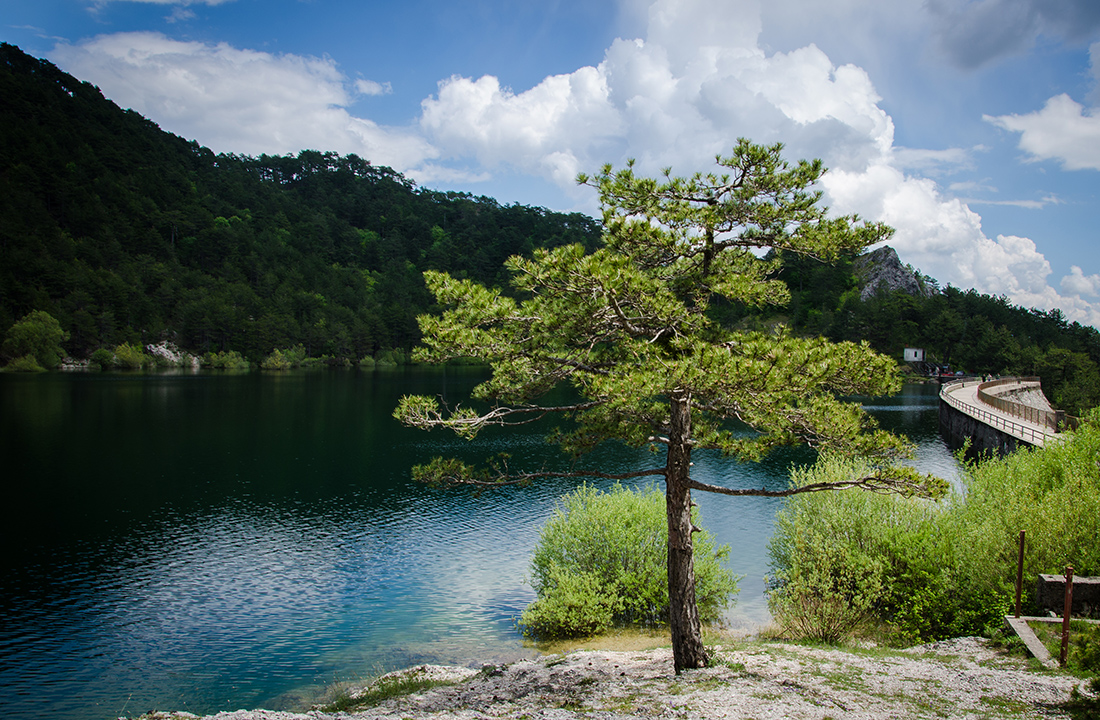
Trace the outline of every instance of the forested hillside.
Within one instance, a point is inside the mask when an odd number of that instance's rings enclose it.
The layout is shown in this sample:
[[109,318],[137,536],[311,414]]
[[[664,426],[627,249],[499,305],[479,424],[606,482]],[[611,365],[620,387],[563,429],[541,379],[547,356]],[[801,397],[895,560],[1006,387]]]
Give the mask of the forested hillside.
[[163,131],[134,112],[121,110],[94,88],[7,44],[0,46],[0,310],[0,328],[6,329],[33,309],[49,312],[70,335],[64,347],[74,357],[86,357],[96,348],[169,339],[194,352],[235,350],[254,360],[300,343],[310,355],[357,359],[382,349],[409,347],[419,338],[414,315],[427,310],[430,300],[420,275],[424,269],[439,269],[494,284],[507,256],[576,241],[592,248],[599,240],[600,224],[584,214],[560,214],[521,205],[502,206],[490,198],[423,190],[388,168],[374,166],[359,157],[307,151],[295,157],[242,157],[221,155]]
[[[7,44],[0,46],[0,332],[33,311],[48,312],[68,335],[63,351],[78,359],[126,343],[142,345],[167,339],[194,353],[235,351],[256,362],[278,349],[301,345],[305,355],[355,361],[419,341],[415,315],[432,310],[421,272],[432,268],[493,285],[504,285],[503,260],[511,255],[578,241],[591,250],[600,242],[600,223],[585,214],[561,214],[462,193],[441,193],[417,187],[397,172],[352,155],[307,150],[295,156],[224,156],[159,129],[154,123],[105,99],[97,89]],[[1100,403],[1100,335],[1095,328],[1067,322],[1060,312],[1017,308],[1006,299],[948,287],[941,291],[933,279],[917,275],[929,293],[881,292],[863,300],[851,258],[831,267],[806,258],[783,257],[781,275],[791,288],[791,304],[779,312],[718,306],[723,320],[747,325],[785,322],[798,333],[871,343],[877,349],[900,359],[903,347],[923,347],[939,362],[971,373],[1038,374],[1054,403],[1073,414]]]
[[949,286],[940,290],[936,281],[908,268],[927,292],[880,291],[862,300],[858,279],[850,261],[829,267],[810,259],[785,258],[782,274],[791,290],[792,301],[783,319],[799,333],[824,335],[833,340],[868,341],[874,348],[901,360],[904,347],[924,348],[932,361],[972,374],[1035,375],[1042,377],[1045,392],[1056,406],[1076,415],[1100,404],[1100,333],[1093,327],[1067,322],[1060,310],[1043,311],[1015,306],[1006,298],[965,291]]

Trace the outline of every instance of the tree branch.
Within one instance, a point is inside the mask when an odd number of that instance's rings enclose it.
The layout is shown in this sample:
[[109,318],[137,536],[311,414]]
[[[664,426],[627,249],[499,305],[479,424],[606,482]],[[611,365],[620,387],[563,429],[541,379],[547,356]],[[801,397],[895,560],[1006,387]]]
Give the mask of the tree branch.
[[[506,427],[524,425],[536,422],[551,413],[566,413],[580,411],[601,405],[604,401],[594,401],[569,405],[551,406],[494,407],[484,414],[478,415],[471,412],[463,412],[458,408],[452,410],[445,405],[425,397],[413,397],[407,396],[402,398],[399,406],[394,414],[403,424],[424,429],[431,429],[435,427],[447,427],[461,434],[473,435],[479,428],[489,425]],[[445,410],[449,416],[444,416]]]
[[886,494],[918,495],[924,497],[935,497],[942,494],[941,486],[942,481],[926,475],[919,480],[914,476],[906,474],[896,478],[881,476],[866,476],[843,481],[820,482],[781,490],[769,490],[762,488],[733,489],[689,479],[687,483],[690,489],[732,496],[785,497],[807,493],[856,488]]
[[595,478],[615,480],[626,480],[649,476],[665,476],[665,468],[659,468],[621,473],[607,473],[593,470],[589,471],[543,471],[519,473],[511,473],[507,471],[507,457],[493,463],[493,470],[477,470],[470,466],[452,459],[437,458],[426,465],[414,467],[413,473],[417,480],[435,486],[451,487],[461,485],[479,487],[511,486],[527,484],[535,480],[558,478]]

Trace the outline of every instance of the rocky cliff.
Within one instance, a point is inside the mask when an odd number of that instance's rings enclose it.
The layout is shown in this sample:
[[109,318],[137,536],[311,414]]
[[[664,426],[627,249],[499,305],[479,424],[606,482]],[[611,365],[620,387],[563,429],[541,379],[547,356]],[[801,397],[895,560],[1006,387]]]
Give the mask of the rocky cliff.
[[853,264],[853,268],[859,281],[861,300],[867,301],[881,289],[889,292],[899,290],[915,296],[929,296],[935,293],[935,288],[924,281],[912,268],[902,264],[895,250],[889,246],[884,246],[858,257]]

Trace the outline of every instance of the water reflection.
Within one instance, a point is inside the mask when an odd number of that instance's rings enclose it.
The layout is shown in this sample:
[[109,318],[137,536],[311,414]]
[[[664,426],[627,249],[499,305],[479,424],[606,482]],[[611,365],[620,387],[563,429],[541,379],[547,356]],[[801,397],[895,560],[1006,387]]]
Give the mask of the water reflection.
[[[420,662],[500,662],[531,654],[514,631],[513,619],[533,596],[523,581],[540,526],[573,483],[561,480],[523,488],[498,488],[476,495],[463,490],[432,490],[409,482],[408,466],[436,454],[456,454],[472,460],[507,450],[519,463],[565,463],[535,428],[484,434],[474,446],[447,435],[406,430],[389,417],[400,393],[464,395],[480,375],[449,373],[306,373],[283,376],[0,376],[0,430],[9,513],[4,527],[0,574],[0,702],[9,716],[80,720],[163,709],[209,712],[240,707],[296,707],[325,684]],[[780,500],[703,495],[698,498],[703,522],[720,542],[732,545],[731,567],[746,578],[730,622],[755,623],[767,618],[762,579],[767,569],[766,544]],[[918,445],[917,465],[948,476],[954,464],[936,434],[935,393],[918,387],[894,399],[869,401],[884,427],[907,433]],[[786,449],[757,464],[736,464],[709,453],[696,453],[694,474],[702,481],[738,487],[784,488],[790,466],[813,460],[805,450]],[[629,470],[653,464],[650,455],[609,445],[591,461],[603,470]]]

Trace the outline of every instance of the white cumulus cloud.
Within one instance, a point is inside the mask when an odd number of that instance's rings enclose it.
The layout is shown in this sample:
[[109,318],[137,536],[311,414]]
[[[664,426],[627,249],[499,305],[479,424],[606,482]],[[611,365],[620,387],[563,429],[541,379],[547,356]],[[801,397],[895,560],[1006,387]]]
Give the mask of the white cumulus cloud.
[[[437,153],[418,133],[386,127],[352,115],[345,109],[352,101],[351,85],[331,60],[237,49],[223,43],[180,42],[151,31],[100,36],[75,45],[58,45],[51,56],[66,71],[97,84],[115,102],[156,120],[165,129],[199,141],[217,151],[254,155],[295,153],[305,148],[358,154],[374,162],[405,170],[420,165]],[[359,84],[359,93],[372,86]]]
[[[1031,113],[983,117],[986,121],[1014,133],[1020,133],[1019,148],[1027,153],[1032,161],[1057,160],[1068,170],[1100,170],[1100,117],[1094,108],[1087,108],[1063,93],[1049,98],[1042,109]],[[1090,72],[1098,87],[1093,93],[1093,98],[1100,98],[1100,42],[1090,45]],[[1097,12],[1100,17],[1100,4]]]
[[662,0],[652,5],[647,39],[615,40],[599,65],[548,78],[522,93],[503,88],[492,75],[476,79],[453,77],[442,82],[437,95],[424,101],[421,124],[431,141],[451,158],[471,157],[489,166],[506,163],[526,172],[548,175],[568,190],[577,171],[593,171],[606,162],[635,157],[642,172],[655,172],[668,165],[685,172],[711,164],[716,153],[729,152],[740,135],[762,142],[785,141],[792,156],[823,156],[832,167],[862,167],[892,146],[892,120],[877,106],[878,98],[866,73],[853,66],[834,67],[822,51],[813,46],[767,57],[754,43],[760,24],[755,2],[731,3],[699,22],[710,2]]
[[1077,266],[1071,266],[1071,274],[1062,278],[1060,285],[1063,291],[1070,295],[1093,297],[1100,297],[1100,274],[1094,274],[1089,276],[1085,276],[1083,270]]
[[441,83],[438,96],[422,102],[421,126],[435,144],[456,156],[473,156],[482,164],[491,168],[506,163],[540,175],[549,175],[562,184],[571,183],[582,166],[578,164],[578,157],[588,158],[591,149],[603,139],[620,132],[620,121],[608,104],[606,78],[596,69],[587,66],[571,74],[546,78],[537,86],[518,95],[501,86],[496,77],[485,76],[476,80],[453,77]]
[[1021,133],[1019,147],[1036,160],[1058,159],[1066,170],[1100,169],[1100,117],[1091,114],[1065,93],[1049,98],[1042,110],[1023,115],[985,116],[986,120],[1009,131]]
[[548,78],[523,92],[501,87],[496,77],[450,78],[441,83],[438,94],[424,101],[421,125],[432,142],[450,160],[472,159],[490,169],[506,164],[519,171],[548,177],[569,191],[575,174],[635,157],[639,171],[653,174],[668,166],[679,175],[712,168],[714,154],[728,152],[739,136],[762,142],[785,142],[788,158],[821,157],[832,170],[822,182],[833,210],[886,222],[898,230],[890,242],[905,260],[944,283],[1005,296],[1026,307],[1062,308],[1069,318],[1095,324],[1100,314],[1078,297],[1062,297],[1048,282],[1051,266],[1029,238],[1011,236],[985,237],[979,216],[961,199],[945,196],[932,178],[909,175],[906,171],[945,172],[968,165],[970,153],[984,148],[929,151],[894,147],[894,126],[865,70],[853,65],[835,65],[816,44],[769,54],[760,46],[760,5],[753,0],[720,3],[703,0],[658,0],[650,5],[645,38],[615,40],[599,65]]
[[355,87],[358,92],[364,95],[372,96],[383,95],[392,93],[392,85],[388,82],[384,83],[380,83],[376,81],[365,79],[360,79],[355,82]]

